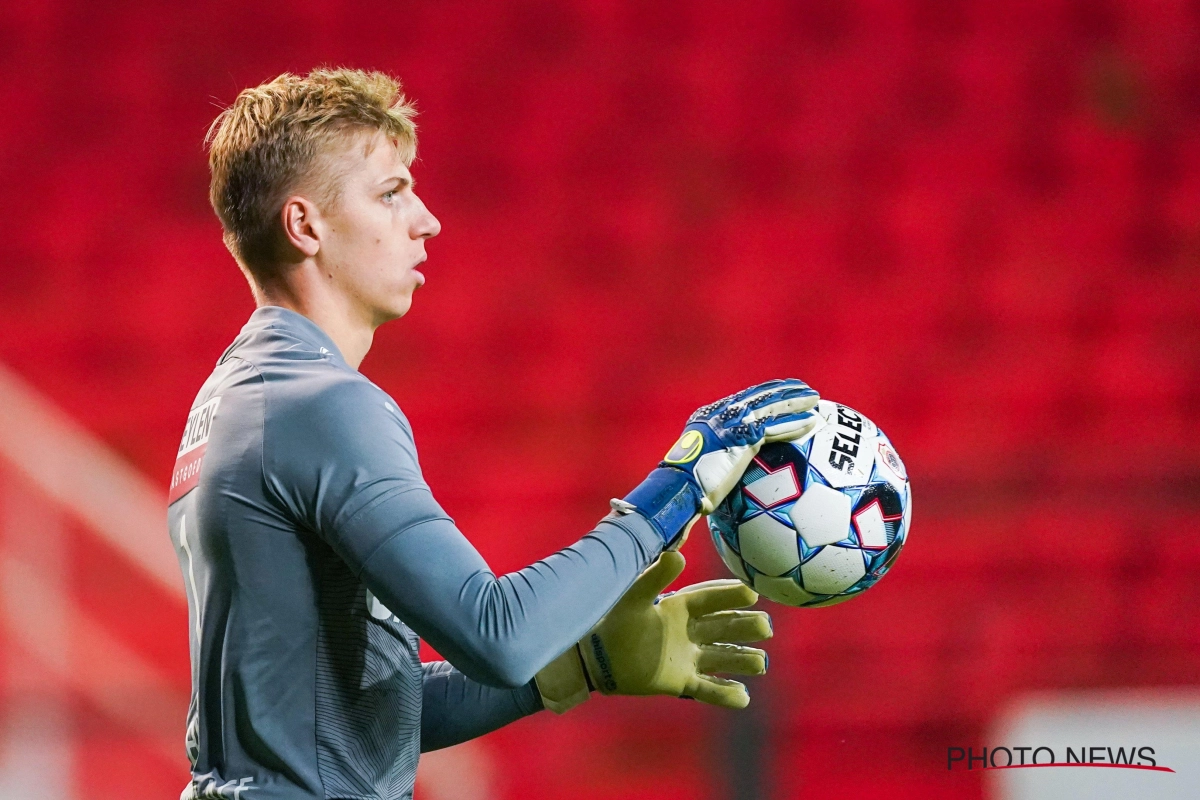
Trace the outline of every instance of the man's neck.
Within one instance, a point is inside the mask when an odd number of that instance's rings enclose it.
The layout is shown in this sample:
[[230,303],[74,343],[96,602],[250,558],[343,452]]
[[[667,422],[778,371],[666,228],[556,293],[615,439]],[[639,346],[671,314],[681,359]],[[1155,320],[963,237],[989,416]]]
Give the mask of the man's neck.
[[362,319],[349,299],[318,278],[306,279],[305,270],[301,267],[290,272],[284,280],[273,282],[265,286],[252,280],[252,288],[257,307],[274,306],[286,308],[307,317],[326,333],[337,346],[347,364],[357,370],[372,344],[375,326]]

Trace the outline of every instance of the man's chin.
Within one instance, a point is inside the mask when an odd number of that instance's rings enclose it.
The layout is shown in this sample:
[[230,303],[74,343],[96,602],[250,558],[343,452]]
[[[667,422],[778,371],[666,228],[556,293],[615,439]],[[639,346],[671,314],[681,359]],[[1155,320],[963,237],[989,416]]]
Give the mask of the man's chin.
[[391,321],[401,318],[410,311],[412,304],[412,297],[410,293],[406,298],[392,302],[388,306],[377,309],[375,315],[376,327],[385,323]]

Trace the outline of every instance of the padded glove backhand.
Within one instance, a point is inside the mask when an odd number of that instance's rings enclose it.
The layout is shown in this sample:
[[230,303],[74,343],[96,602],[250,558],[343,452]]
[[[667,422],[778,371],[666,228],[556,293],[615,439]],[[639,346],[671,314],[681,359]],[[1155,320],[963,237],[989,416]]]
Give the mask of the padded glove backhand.
[[769,381],[742,391],[699,409],[691,416],[682,436],[664,459],[664,464],[691,472],[703,492],[702,513],[710,514],[732,489],[764,443],[800,439],[812,432],[823,420],[814,410],[820,399],[818,393],[801,381],[794,379]]
[[677,549],[698,515],[711,513],[732,489],[764,443],[802,439],[823,423],[821,417],[813,410],[819,400],[819,395],[801,380],[788,379],[765,382],[698,409],[689,419],[683,433],[656,469],[622,501],[613,501],[617,512],[636,510],[648,519],[663,538],[668,549]]
[[[560,677],[554,686],[555,676],[577,675],[573,680],[585,681],[605,694],[681,696],[728,708],[744,708],[750,701],[744,684],[716,676],[712,673],[759,675],[766,671],[767,655],[762,650],[737,644],[764,640],[773,635],[769,617],[765,612],[739,610],[755,604],[758,594],[737,580],[715,580],[689,586],[661,597],[659,593],[683,571],[684,557],[673,551],[663,553],[637,580],[615,606],[580,643],[536,677],[545,705],[561,713],[586,698],[588,692]],[[586,675],[578,669],[580,655]]]

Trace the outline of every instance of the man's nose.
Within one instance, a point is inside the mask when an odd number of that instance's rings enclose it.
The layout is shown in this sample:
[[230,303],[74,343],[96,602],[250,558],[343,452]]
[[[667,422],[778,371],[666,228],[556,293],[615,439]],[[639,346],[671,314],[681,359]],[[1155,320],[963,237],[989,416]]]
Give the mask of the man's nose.
[[441,229],[440,221],[421,203],[421,211],[417,218],[413,227],[413,238],[422,238],[426,239],[435,237],[440,233]]

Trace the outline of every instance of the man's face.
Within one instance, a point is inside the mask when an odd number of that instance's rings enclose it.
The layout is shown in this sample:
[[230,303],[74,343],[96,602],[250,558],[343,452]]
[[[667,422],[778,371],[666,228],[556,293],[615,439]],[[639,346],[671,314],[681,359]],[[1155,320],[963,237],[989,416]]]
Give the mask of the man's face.
[[322,204],[323,231],[318,259],[327,276],[373,327],[404,315],[411,306],[413,291],[426,280],[416,267],[426,260],[425,240],[440,233],[440,224],[415,193],[411,173],[390,141],[380,132],[349,137],[347,147],[327,159],[327,169],[341,190],[335,202]]

